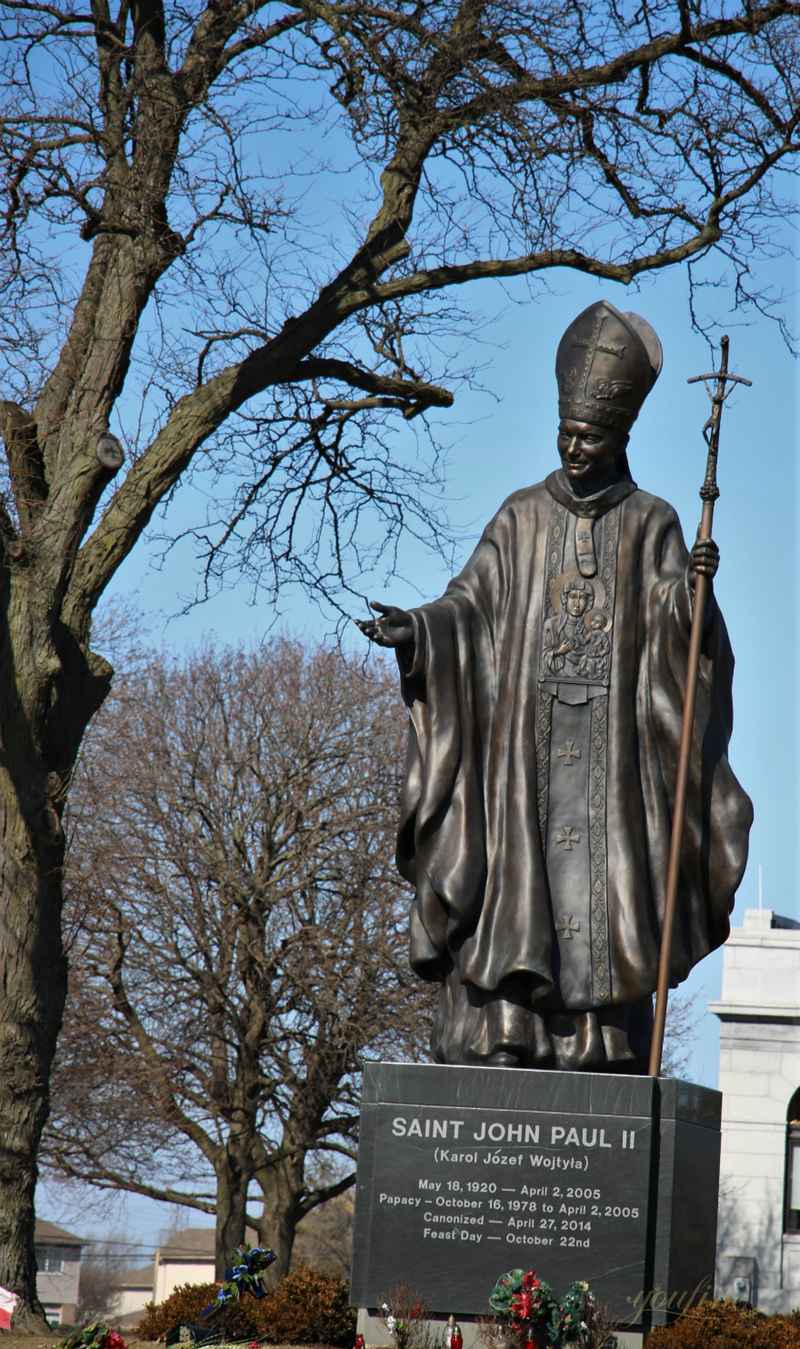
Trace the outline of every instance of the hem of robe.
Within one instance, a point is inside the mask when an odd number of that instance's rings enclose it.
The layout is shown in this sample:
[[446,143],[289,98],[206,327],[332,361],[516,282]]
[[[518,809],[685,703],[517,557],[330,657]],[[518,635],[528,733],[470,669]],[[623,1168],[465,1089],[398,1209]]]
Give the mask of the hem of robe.
[[562,1009],[536,1010],[525,1002],[524,990],[511,987],[488,993],[462,981],[457,970],[452,968],[443,982],[430,1044],[433,1060],[443,1064],[513,1066],[513,1067],[646,1074],[653,1020],[652,996],[636,1002],[580,1011]]

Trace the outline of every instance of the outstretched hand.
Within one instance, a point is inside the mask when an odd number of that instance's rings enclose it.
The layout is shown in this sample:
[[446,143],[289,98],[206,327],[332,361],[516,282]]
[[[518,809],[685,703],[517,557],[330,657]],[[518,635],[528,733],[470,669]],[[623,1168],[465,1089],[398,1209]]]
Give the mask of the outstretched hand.
[[394,648],[414,641],[414,630],[411,614],[397,607],[384,605],[378,602],[371,602],[370,607],[380,616],[374,619],[355,620],[357,626],[370,640],[381,646]]
[[720,557],[718,545],[711,539],[696,541],[691,550],[689,568],[689,578],[693,589],[695,580],[698,574],[706,575],[711,582],[718,569]]

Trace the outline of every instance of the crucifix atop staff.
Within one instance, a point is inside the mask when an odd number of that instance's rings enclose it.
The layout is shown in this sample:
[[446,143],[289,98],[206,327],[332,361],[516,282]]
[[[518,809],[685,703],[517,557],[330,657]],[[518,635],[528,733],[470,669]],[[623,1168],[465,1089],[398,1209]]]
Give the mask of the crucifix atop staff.
[[[676,984],[729,934],[729,917],[746,860],[752,809],[728,762],[733,661],[725,625],[709,589],[720,559],[710,531],[713,470],[704,486],[704,522],[692,548],[687,550],[675,510],[635,482],[628,456],[629,435],[662,367],[661,343],[647,320],[602,301],[579,313],[563,334],[556,357],[559,465],[544,481],[514,493],[489,521],[473,554],[440,598],[409,611],[378,601],[360,627],[370,640],[396,651],[409,719],[409,745],[397,849],[398,865],[415,890],[411,921],[411,962],[421,976],[441,984],[431,1052],[438,1062],[639,1073],[648,1071],[659,960],[668,986]],[[673,821],[683,820],[673,927],[665,919]],[[703,680],[696,682],[687,753],[684,746],[686,670],[703,653]],[[710,460],[718,451],[720,402],[730,381],[724,355],[708,431]],[[678,764],[683,764],[682,798],[675,796]],[[646,463],[646,451],[636,444],[633,463]]]

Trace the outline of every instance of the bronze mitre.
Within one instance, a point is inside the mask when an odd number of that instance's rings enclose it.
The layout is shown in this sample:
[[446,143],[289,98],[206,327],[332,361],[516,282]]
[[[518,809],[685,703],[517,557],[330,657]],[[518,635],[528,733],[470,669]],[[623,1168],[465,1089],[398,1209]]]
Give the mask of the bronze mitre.
[[567,328],[559,344],[556,359],[556,374],[559,392],[559,414],[561,418],[628,431],[635,420],[647,395],[654,385],[662,366],[662,349],[657,334],[646,320],[634,313],[622,313],[606,301],[599,301],[581,312]]

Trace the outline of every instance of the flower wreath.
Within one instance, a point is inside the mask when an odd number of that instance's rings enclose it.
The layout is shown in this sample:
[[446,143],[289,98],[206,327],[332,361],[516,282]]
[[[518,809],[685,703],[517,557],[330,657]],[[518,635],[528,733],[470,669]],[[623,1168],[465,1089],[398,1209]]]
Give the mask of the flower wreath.
[[594,1299],[585,1281],[573,1281],[559,1303],[549,1284],[539,1278],[534,1271],[516,1269],[506,1273],[499,1278],[489,1298],[489,1305],[498,1318],[509,1323],[512,1330],[527,1341],[544,1335],[551,1349],[572,1345],[580,1346],[588,1344],[594,1308]]

